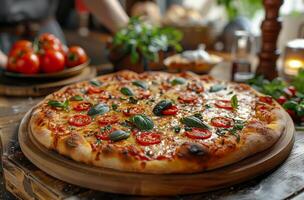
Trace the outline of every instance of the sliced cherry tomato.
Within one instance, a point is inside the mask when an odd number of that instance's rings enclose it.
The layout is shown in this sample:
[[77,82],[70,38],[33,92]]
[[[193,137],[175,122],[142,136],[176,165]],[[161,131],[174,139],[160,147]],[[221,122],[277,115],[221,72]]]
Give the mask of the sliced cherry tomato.
[[196,103],[198,98],[199,97],[195,94],[189,93],[182,95],[178,97],[178,101],[181,103]]
[[120,119],[116,116],[106,115],[102,116],[98,119],[98,122],[101,126],[114,124],[118,122],[119,120]]
[[168,108],[162,111],[162,114],[165,115],[176,115],[178,111],[178,110],[177,106],[171,105],[173,106],[171,106]]
[[270,104],[270,106],[273,102],[273,100],[271,96],[260,96],[259,98],[259,102],[260,101],[264,103]]
[[97,94],[102,92],[105,91],[100,88],[93,86],[89,86],[87,92],[89,94]]
[[132,116],[138,114],[142,114],[144,112],[144,108],[143,107],[139,107],[137,106],[135,107],[131,107],[124,110],[123,109],[123,114],[127,116]]
[[137,97],[138,95],[138,99],[147,99],[151,96],[151,92],[148,90],[141,90],[139,91]]
[[206,139],[210,138],[212,134],[211,131],[207,130],[208,129],[196,128],[192,128],[192,130],[190,131],[185,131],[185,135],[190,138],[193,139]]
[[204,89],[203,85],[199,82],[192,82],[191,84],[190,82],[187,86],[187,89],[193,91],[197,92],[198,93],[203,92],[204,90]]
[[224,117],[215,117],[211,119],[211,123],[213,127],[214,126],[220,128],[228,128],[232,127],[233,121],[232,119]]
[[42,71],[46,73],[51,73],[58,72],[64,70],[65,64],[65,58],[63,54],[59,51],[50,50],[46,50],[44,54],[40,56],[40,62]]
[[87,115],[77,114],[75,115],[68,120],[70,121],[68,121],[70,125],[76,126],[79,127],[87,125],[91,123],[91,117]]
[[286,97],[282,95],[283,96],[280,96],[277,100],[278,103],[282,105],[283,104],[287,101],[287,98]]
[[157,144],[161,142],[161,135],[159,133],[149,132],[143,132],[137,136],[136,139],[137,143],[141,144],[139,145],[147,146]]
[[39,65],[39,59],[37,55],[30,51],[19,49],[15,49],[11,54],[8,59],[7,66],[7,70],[9,71],[21,73],[26,74],[37,74],[39,71],[40,70]]
[[115,128],[111,128],[109,129],[105,129],[102,131],[101,131],[96,135],[94,136],[98,139],[107,140],[109,140],[109,134],[116,130]]
[[73,110],[80,111],[84,111],[89,109],[92,105],[91,103],[87,102],[82,102],[78,103],[76,106],[72,107],[75,109]]
[[231,105],[231,101],[229,100],[217,100],[215,103],[215,105],[216,107],[228,110],[233,110],[233,107]]
[[67,54],[67,58],[66,63],[67,67],[72,67],[80,65],[86,62],[88,58],[87,55],[83,49],[84,48],[82,48],[78,46],[73,46],[71,47],[70,47]]

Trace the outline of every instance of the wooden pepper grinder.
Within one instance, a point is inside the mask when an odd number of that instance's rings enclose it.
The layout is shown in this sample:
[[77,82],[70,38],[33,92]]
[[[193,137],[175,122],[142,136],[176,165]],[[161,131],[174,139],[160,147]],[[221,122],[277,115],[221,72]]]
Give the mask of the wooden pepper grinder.
[[278,76],[278,73],[276,67],[276,62],[279,55],[277,48],[277,41],[281,28],[281,23],[278,19],[279,15],[279,10],[282,4],[283,4],[283,0],[263,0],[263,4],[265,9],[265,18],[261,25],[262,33],[262,42],[261,51],[259,55],[259,64],[256,73],[259,74],[264,75],[264,77],[271,80]]

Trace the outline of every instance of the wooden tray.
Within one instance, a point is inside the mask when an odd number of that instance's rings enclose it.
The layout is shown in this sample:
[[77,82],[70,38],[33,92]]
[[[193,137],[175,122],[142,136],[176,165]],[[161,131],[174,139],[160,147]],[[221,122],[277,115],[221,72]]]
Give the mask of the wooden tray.
[[46,80],[40,79],[31,79],[33,80],[26,79],[8,78],[4,76],[0,76],[0,95],[15,96],[43,96],[55,91],[62,87],[66,85],[85,80],[92,78],[96,76],[96,69],[92,67],[84,67],[79,73],[74,76],[70,77],[60,80],[56,80],[49,78],[43,78]]
[[25,74],[17,73],[6,71],[3,72],[4,75],[11,78],[20,79],[20,78],[25,79],[51,79],[60,79],[74,76],[82,72],[82,70],[86,67],[87,67],[90,62],[90,60],[88,60],[88,61],[84,63],[74,67],[64,69],[63,71],[52,73],[48,73],[30,74]]
[[147,174],[131,173],[96,167],[78,163],[72,160],[62,156],[55,152],[47,149],[38,143],[32,136],[29,127],[29,120],[31,116],[31,109],[24,117],[20,124],[18,137],[21,149],[27,158],[42,170],[50,175],[66,182],[84,187],[107,192],[137,195],[149,195],[153,196],[186,194],[204,192],[230,186],[241,182],[246,181],[273,169],[283,162],[288,156],[293,146],[294,140],[294,124],[289,116],[287,122],[287,127],[283,134],[275,145],[267,150],[229,166],[207,172],[191,174],[169,174],[163,175]]

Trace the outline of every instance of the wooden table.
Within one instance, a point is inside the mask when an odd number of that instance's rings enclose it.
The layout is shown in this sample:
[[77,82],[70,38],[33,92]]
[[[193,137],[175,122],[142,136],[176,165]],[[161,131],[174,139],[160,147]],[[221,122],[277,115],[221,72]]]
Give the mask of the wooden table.
[[[79,199],[85,195],[88,199],[132,199],[177,199],[189,200],[192,199],[237,199],[242,200],[263,199],[296,199],[294,200],[304,199],[304,132],[298,131],[296,134],[296,141],[291,154],[285,162],[275,170],[269,173],[245,183],[228,188],[206,193],[192,195],[168,197],[139,197],[113,194],[91,191],[84,189],[77,189],[78,193],[75,195],[75,199]],[[19,121],[27,110],[38,102],[41,98],[17,98],[3,97],[0,97],[0,132],[2,135],[2,143],[14,142],[15,139],[10,137],[14,132],[18,126]],[[228,73],[230,69],[228,65],[222,65],[215,68],[211,73],[213,75],[221,79],[225,79],[229,78]],[[7,193],[6,194],[3,182],[3,178],[0,178],[0,199],[16,199],[11,195]],[[39,174],[41,176],[47,176],[38,169],[35,169],[35,174]],[[8,151],[2,147],[1,151]],[[57,183],[55,179],[51,180]],[[74,186],[66,185],[72,188]]]

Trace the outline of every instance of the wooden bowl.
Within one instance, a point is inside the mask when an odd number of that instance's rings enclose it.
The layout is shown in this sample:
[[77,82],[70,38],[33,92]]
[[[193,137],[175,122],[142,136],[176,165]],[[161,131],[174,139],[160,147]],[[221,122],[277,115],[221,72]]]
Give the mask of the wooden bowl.
[[31,79],[47,79],[45,78],[52,79],[61,79],[74,76],[77,75],[82,72],[85,67],[87,67],[90,62],[90,60],[88,60],[88,61],[84,63],[74,67],[63,69],[65,70],[53,73],[48,73],[30,74],[26,74],[4,71],[3,74],[4,75],[10,78],[14,78]]

